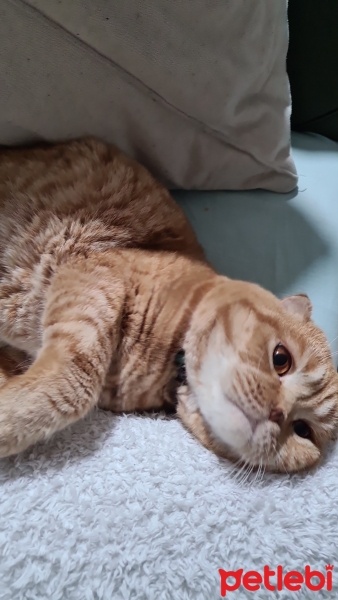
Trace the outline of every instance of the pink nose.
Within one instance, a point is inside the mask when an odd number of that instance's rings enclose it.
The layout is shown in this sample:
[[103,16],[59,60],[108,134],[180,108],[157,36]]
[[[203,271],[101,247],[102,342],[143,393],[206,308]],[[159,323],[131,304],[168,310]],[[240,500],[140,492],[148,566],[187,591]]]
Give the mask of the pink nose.
[[269,420],[276,423],[281,427],[284,422],[285,418],[283,410],[280,408],[276,408],[272,409],[269,416]]

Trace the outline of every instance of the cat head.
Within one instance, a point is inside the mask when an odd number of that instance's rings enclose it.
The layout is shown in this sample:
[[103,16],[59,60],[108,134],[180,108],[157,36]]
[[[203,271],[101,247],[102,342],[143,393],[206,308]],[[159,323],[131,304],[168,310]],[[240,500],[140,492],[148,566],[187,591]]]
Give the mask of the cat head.
[[205,444],[219,453],[276,471],[296,471],[313,466],[318,462],[328,441],[335,436],[338,423],[338,377],[332,361],[329,346],[323,333],[311,320],[311,304],[307,296],[293,296],[280,300],[270,293],[256,285],[219,277],[217,283],[202,301],[194,314],[185,342],[187,382],[187,395],[179,402],[178,413],[187,426]]

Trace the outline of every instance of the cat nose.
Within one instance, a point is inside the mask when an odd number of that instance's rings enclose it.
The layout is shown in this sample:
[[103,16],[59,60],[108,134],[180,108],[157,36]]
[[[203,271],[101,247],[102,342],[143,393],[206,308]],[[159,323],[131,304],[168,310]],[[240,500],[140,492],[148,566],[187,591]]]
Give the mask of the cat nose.
[[269,418],[269,420],[276,423],[281,427],[283,424],[285,420],[285,418],[284,411],[280,408],[273,408],[270,413]]

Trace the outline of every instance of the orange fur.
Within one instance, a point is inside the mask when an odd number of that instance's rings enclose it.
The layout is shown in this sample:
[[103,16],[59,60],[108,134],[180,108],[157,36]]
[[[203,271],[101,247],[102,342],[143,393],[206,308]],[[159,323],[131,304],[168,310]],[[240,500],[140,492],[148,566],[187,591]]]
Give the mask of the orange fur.
[[[158,409],[178,402],[177,412],[185,425],[205,445],[220,454],[277,470],[297,470],[317,463],[328,440],[335,434],[338,418],[338,382],[324,335],[310,320],[308,299],[296,296],[283,302],[254,284],[234,281],[218,275],[207,263],[185,215],[162,186],[154,180],[144,168],[99,141],[88,139],[42,148],[0,151],[0,457],[16,453],[83,417],[95,405],[115,411]],[[284,378],[277,375],[272,363],[273,349],[282,342],[293,356],[292,369]],[[187,386],[176,389],[174,357],[181,347],[186,353]],[[293,430],[293,423],[301,418],[312,426],[311,439],[300,438]],[[283,424],[275,422],[273,414],[283,415]]]

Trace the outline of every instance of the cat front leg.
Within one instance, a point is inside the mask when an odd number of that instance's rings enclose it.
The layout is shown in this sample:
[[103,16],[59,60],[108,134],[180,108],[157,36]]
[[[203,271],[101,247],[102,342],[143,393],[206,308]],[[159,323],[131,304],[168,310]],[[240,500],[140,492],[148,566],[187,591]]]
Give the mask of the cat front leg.
[[47,296],[46,306],[43,318],[43,333],[42,346],[37,355],[36,359],[26,372],[10,379],[0,390],[0,457],[16,454],[37,442],[43,440],[86,415],[97,403],[114,352],[119,341],[124,292],[123,284],[113,279],[110,269],[84,261],[72,266],[63,267],[53,280]]

